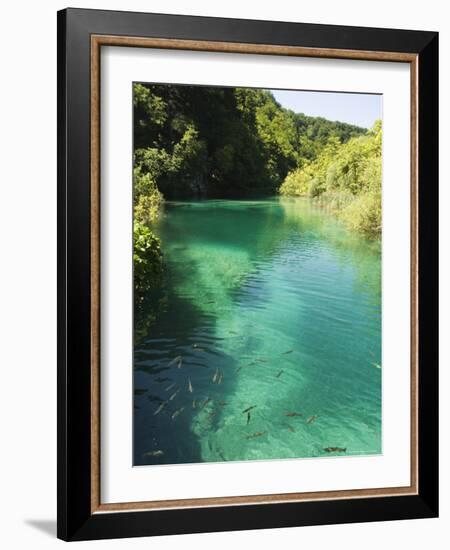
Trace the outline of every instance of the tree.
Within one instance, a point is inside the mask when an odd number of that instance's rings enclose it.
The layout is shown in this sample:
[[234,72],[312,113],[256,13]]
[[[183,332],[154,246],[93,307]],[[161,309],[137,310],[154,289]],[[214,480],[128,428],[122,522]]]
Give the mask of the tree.
[[280,194],[298,196],[309,196],[320,200],[321,204],[326,204],[343,218],[349,227],[371,237],[378,237],[381,232],[381,178],[382,132],[381,121],[376,121],[373,127],[363,135],[351,138],[342,144],[337,136],[331,136],[315,160],[306,163],[288,174],[280,188]]

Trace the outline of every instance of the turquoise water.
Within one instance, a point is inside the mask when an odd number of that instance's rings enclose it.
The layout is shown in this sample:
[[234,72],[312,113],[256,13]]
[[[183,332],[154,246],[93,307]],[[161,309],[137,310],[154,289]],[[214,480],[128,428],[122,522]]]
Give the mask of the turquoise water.
[[335,218],[305,199],[276,198],[261,200],[217,200],[167,203],[156,230],[161,239],[167,281],[156,322],[146,329],[145,314],[136,314],[135,327],[140,327],[135,346],[134,373],[134,465],[157,464],[380,454],[381,450],[381,262],[379,245],[349,233]]

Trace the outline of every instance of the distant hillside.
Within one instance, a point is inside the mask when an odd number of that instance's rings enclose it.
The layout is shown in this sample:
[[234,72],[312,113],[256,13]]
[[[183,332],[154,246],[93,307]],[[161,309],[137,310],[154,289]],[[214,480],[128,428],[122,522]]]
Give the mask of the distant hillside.
[[145,201],[149,203],[148,194],[154,189],[169,199],[187,197],[230,197],[254,194],[274,194],[289,173],[315,160],[330,141],[343,143],[366,132],[363,128],[318,117],[311,117],[285,109],[277,102],[269,91],[244,88],[229,88],[171,85],[134,84],[134,95],[135,198],[138,203],[141,194],[146,195]]

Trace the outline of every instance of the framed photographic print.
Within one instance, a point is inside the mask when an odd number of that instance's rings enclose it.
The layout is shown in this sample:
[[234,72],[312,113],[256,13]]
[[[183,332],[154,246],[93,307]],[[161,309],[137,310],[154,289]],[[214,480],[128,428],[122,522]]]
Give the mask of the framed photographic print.
[[437,273],[438,35],[433,32],[380,29],[74,9],[58,12],[58,263],[59,267],[58,432],[58,537],[75,540],[431,517],[438,514]]

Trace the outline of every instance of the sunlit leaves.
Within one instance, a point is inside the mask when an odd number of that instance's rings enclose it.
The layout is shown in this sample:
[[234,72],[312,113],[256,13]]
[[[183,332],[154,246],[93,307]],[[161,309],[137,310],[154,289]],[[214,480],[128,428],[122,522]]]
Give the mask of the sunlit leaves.
[[381,233],[381,205],[382,135],[381,121],[377,121],[372,128],[364,135],[352,138],[342,145],[335,136],[330,138],[315,160],[307,163],[288,174],[279,191],[284,195],[307,196],[320,199],[321,204],[326,204],[340,215],[351,229],[358,231],[372,237],[378,237]]

